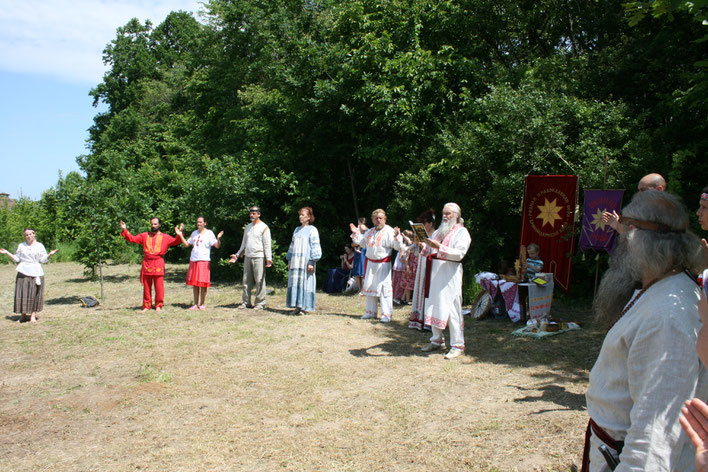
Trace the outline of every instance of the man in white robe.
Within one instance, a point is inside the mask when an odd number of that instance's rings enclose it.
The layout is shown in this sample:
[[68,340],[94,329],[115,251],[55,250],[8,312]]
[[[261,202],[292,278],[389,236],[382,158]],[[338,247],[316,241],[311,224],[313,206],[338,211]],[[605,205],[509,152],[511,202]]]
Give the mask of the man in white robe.
[[450,338],[450,349],[444,358],[451,359],[464,355],[464,326],[462,312],[462,281],[463,271],[461,262],[469,248],[472,240],[468,231],[464,226],[460,208],[456,203],[447,203],[443,208],[441,225],[423,245],[421,257],[429,257],[426,279],[426,293],[424,313],[425,324],[431,326],[432,332],[431,342],[421,349],[425,352],[441,349],[444,342],[443,333],[445,328],[449,326]]
[[378,311],[377,300],[381,306],[381,322],[390,323],[393,311],[391,273],[391,254],[393,249],[400,250],[402,242],[399,228],[392,228],[386,224],[386,215],[383,209],[376,209],[372,214],[373,227],[362,233],[356,225],[350,224],[352,242],[366,249],[366,266],[362,292],[366,297],[365,313],[361,318],[366,319],[376,318]]
[[689,222],[686,211],[675,196],[655,190],[637,193],[623,211],[621,222],[627,226],[603,279],[595,301],[595,310],[598,320],[610,326],[597,360],[591,372],[586,399],[590,417],[583,460],[583,471],[610,471],[609,463],[618,459],[617,471],[695,471],[692,447],[677,421],[683,402],[694,397],[706,399],[708,395],[708,370],[700,363],[696,350],[697,334],[701,326],[698,305],[701,289],[693,278],[704,261],[699,239],[688,230]]

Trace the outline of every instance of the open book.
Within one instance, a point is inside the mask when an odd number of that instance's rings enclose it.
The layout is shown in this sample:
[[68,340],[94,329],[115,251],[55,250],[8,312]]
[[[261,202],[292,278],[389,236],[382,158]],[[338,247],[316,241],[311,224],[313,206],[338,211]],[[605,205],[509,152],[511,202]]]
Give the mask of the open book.
[[419,241],[422,242],[426,239],[430,237],[427,232],[423,224],[421,223],[415,223],[409,220],[409,225],[410,223],[411,228],[416,235]]

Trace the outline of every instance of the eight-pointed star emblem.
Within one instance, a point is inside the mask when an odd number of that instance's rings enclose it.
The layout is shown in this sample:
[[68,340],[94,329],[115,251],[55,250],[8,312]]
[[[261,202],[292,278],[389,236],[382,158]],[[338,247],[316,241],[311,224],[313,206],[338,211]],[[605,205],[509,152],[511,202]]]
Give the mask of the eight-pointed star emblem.
[[603,213],[607,210],[603,209],[597,208],[595,214],[591,215],[593,219],[592,220],[591,224],[594,226],[595,230],[599,230],[604,231],[607,225],[603,218]]
[[544,204],[537,207],[540,212],[536,219],[542,219],[543,221],[541,228],[548,224],[552,227],[555,225],[555,221],[563,218],[560,216],[560,212],[564,207],[556,205],[557,199],[555,199],[551,202],[546,198]]

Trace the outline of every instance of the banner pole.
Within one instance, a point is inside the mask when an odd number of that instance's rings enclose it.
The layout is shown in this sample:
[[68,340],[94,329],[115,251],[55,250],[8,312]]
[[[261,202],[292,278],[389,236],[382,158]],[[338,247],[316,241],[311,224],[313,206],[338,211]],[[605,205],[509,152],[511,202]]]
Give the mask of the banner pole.
[[[600,261],[600,253],[598,252],[596,259],[596,269],[594,289],[594,294],[593,299],[597,294],[599,277]],[[607,171],[608,163],[608,158],[606,154],[604,162],[604,169],[603,186],[602,190],[606,190]]]

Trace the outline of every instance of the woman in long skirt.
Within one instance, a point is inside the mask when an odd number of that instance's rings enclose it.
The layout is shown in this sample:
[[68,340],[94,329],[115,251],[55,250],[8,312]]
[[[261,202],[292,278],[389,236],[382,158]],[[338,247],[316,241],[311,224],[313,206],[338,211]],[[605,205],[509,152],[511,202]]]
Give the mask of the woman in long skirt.
[[[408,327],[420,330],[424,329],[429,330],[430,326],[424,324],[425,300],[425,276],[427,264],[427,257],[419,256],[417,262],[415,274],[414,287],[412,297],[411,313]],[[423,224],[428,235],[432,234],[435,228],[435,216],[433,208],[422,213],[417,219],[418,222]],[[420,246],[416,249],[420,254]]]
[[288,287],[286,301],[287,306],[294,308],[293,314],[306,313],[315,310],[315,293],[316,289],[315,274],[315,265],[322,255],[318,231],[312,224],[315,218],[311,207],[304,207],[298,211],[300,226],[294,232],[290,246],[286,256],[288,263]]
[[24,232],[25,242],[19,245],[14,255],[5,249],[0,249],[0,254],[4,254],[11,258],[17,265],[17,271],[14,304],[14,312],[20,315],[19,323],[25,321],[29,313],[29,322],[37,322],[36,314],[43,310],[44,296],[44,272],[41,264],[48,262],[49,258],[59,250],[57,248],[47,254],[45,247],[35,239],[35,231],[28,227]]

